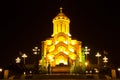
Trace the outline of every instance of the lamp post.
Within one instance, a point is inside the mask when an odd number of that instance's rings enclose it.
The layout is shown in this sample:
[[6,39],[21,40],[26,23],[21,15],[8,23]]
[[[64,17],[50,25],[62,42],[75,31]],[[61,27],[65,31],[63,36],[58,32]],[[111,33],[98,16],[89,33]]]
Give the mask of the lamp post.
[[87,61],[87,55],[90,54],[90,52],[89,54],[90,49],[88,49],[87,45],[84,50],[84,55],[85,53],[86,57],[85,61]]
[[97,61],[98,67],[100,63],[99,58],[100,56],[101,58],[101,55],[98,51],[96,55],[95,56],[97,57]]
[[118,70],[118,76],[120,79],[120,67],[116,70]]
[[3,70],[2,67],[1,69],[0,67],[0,74]]
[[22,60],[18,57],[14,60],[16,60],[16,63],[20,63],[21,61]]
[[33,52],[34,55],[35,53],[36,57],[36,73],[38,73],[39,69],[39,55],[38,57],[40,50],[38,47],[34,47]]
[[25,58],[29,57],[24,53],[22,56],[24,60],[24,62],[22,63],[27,64],[25,62]]
[[103,61],[105,64],[105,66],[104,64],[105,68],[108,61],[108,58],[105,56],[104,56]]
[[1,76],[3,71],[2,67],[1,69],[0,67],[0,79],[3,77]]

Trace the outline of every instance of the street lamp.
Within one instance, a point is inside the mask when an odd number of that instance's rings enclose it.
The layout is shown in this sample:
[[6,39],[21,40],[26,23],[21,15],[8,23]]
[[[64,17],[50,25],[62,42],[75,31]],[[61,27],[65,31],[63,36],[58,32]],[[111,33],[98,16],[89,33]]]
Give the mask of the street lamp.
[[84,52],[84,53],[86,56],[86,62],[87,60],[87,55],[89,54],[90,48],[89,50],[87,46],[86,45]]
[[120,67],[116,70],[118,70],[118,75],[120,79]]
[[108,58],[105,56],[104,55],[103,62],[105,63],[105,67],[108,61]]
[[38,47],[34,47],[33,52],[34,55],[35,53],[36,57],[36,71],[38,74],[39,68],[39,58],[38,53],[39,55],[40,49]]
[[33,52],[33,54],[37,55],[38,54],[39,54],[40,49],[38,47],[34,47]]
[[85,66],[87,67],[88,66],[88,62],[85,62]]
[[97,58],[98,59],[97,63],[99,66],[100,61],[99,63],[99,57],[101,57],[101,55],[98,51],[96,55],[95,55]]
[[22,60],[18,57],[14,60],[16,60],[16,63],[20,63],[21,61]]
[[24,53],[22,56],[24,60],[24,65],[25,63],[25,58],[29,57]]
[[3,70],[2,67],[1,69],[0,67],[0,74]]
[[120,72],[120,68],[118,68],[119,73]]

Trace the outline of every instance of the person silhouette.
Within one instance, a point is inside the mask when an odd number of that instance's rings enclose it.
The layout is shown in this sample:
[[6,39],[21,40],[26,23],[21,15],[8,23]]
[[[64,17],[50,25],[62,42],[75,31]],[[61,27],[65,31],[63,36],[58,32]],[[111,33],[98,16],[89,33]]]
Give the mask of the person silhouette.
[[48,74],[50,74],[50,69],[51,67],[49,62],[48,67]]

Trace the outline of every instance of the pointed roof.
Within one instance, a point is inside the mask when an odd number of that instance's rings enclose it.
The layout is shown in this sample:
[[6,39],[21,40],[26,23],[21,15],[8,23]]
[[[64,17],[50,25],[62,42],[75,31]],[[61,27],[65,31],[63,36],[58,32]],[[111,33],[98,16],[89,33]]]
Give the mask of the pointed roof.
[[64,8],[60,7],[60,11],[57,15],[53,20],[63,19],[68,20],[70,19],[63,13],[63,9]]

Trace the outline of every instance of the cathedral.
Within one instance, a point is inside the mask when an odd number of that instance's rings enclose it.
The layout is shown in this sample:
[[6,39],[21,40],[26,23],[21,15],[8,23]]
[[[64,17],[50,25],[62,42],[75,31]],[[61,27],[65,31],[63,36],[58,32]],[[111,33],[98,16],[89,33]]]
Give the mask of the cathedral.
[[[49,65],[50,65],[52,69],[51,71],[55,71],[55,69],[59,70],[61,66],[62,69],[60,70],[61,72],[63,68],[64,70],[62,71],[65,71],[66,68],[66,71],[70,72],[71,69],[75,64],[83,68],[84,66],[85,57],[83,53],[82,52],[82,45],[81,41],[78,41],[74,39],[72,39],[72,37],[70,33],[70,20],[63,12],[62,7],[60,7],[60,11],[57,15],[57,16],[54,17],[52,21],[53,25],[53,32],[51,36],[51,37],[44,41],[42,41],[42,48],[41,53],[42,51],[42,57],[40,61],[40,65],[42,66],[42,70],[43,69]],[[56,68],[59,67],[58,69]]]

